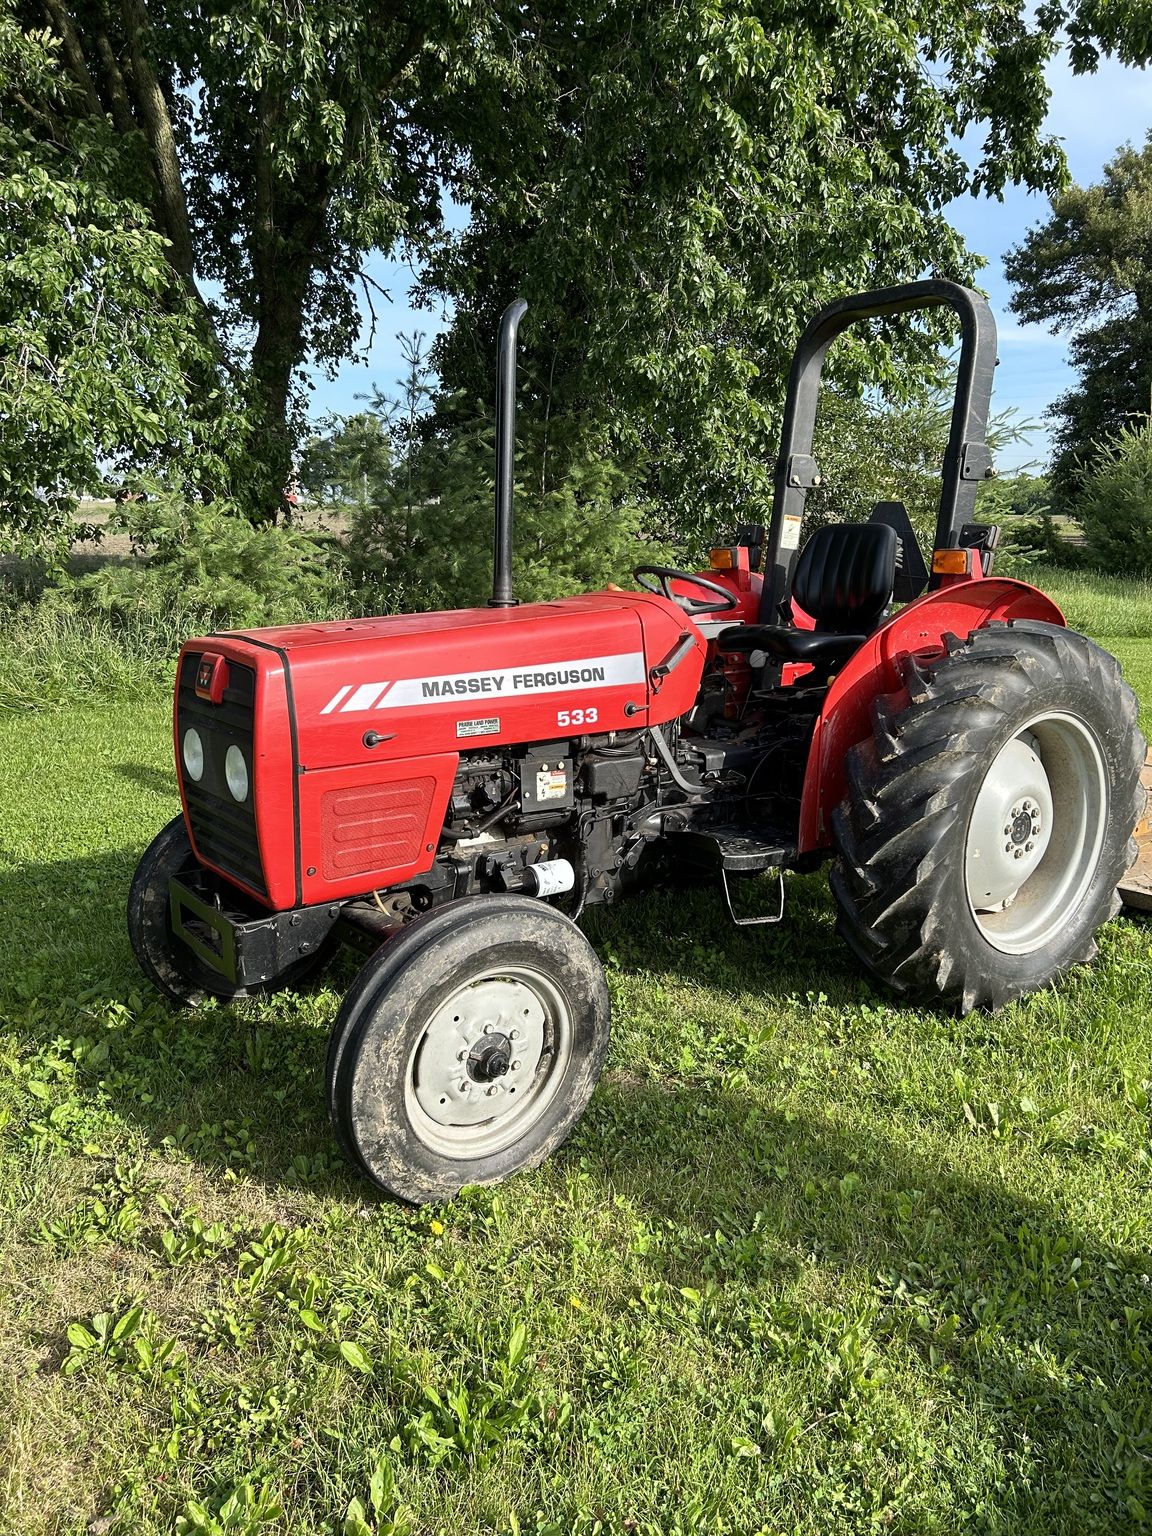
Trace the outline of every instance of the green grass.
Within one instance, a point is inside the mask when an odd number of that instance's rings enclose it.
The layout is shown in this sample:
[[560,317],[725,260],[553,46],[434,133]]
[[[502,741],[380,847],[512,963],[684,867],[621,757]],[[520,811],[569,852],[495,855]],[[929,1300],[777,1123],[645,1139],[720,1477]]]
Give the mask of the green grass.
[[[871,989],[833,934],[833,905],[822,876],[789,880],[787,920],[778,930],[731,930],[710,891],[645,896],[588,924],[614,993],[615,1035],[609,1069],[571,1142],[538,1173],[416,1213],[377,1198],[335,1154],[323,1105],[322,1054],[342,975],[322,991],[177,1016],[143,985],[122,931],[125,891],[141,848],[175,810],[166,697],[143,697],[0,715],[0,1399],[4,1404],[0,1531],[7,1533],[454,1533],[930,1533],[1105,1533],[1152,1530],[1152,927],[1122,919],[1104,931],[1100,965],[989,1019],[898,1009]],[[1110,643],[1152,703],[1152,642],[1138,625]]]

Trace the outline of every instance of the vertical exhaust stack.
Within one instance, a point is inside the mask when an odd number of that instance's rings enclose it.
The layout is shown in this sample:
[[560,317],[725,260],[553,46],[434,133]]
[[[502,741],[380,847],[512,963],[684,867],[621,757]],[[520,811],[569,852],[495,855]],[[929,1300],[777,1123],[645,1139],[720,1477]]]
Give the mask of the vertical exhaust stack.
[[525,299],[517,298],[506,309],[500,322],[497,368],[495,502],[494,532],[493,591],[488,606],[500,608],[516,606],[518,600],[512,595],[512,537],[516,394],[516,351],[518,326],[528,307]]

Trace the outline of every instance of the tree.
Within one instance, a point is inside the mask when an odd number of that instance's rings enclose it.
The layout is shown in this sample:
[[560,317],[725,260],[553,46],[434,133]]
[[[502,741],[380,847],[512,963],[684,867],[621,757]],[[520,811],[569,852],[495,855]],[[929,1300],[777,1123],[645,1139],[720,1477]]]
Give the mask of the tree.
[[1093,467],[1084,474],[1075,510],[1085,532],[1089,557],[1103,570],[1126,575],[1152,572],[1152,424],[1137,427],[1129,426],[1101,445]]
[[[371,297],[363,253],[404,243],[427,263],[428,284],[458,299],[457,321],[439,356],[448,398],[490,398],[491,354],[474,340],[520,283],[532,301],[529,380],[541,421],[569,411],[615,451],[645,451],[658,491],[699,522],[707,505],[732,510],[762,496],[782,367],[800,318],[835,290],[931,271],[968,276],[973,265],[947,221],[946,204],[966,189],[995,192],[1010,179],[1052,190],[1064,174],[1061,150],[1044,132],[1044,67],[1063,19],[1079,25],[1085,50],[1103,27],[1127,26],[1123,7],[1095,20],[1088,0],[1045,6],[1035,21],[1023,0],[901,0],[893,6],[789,6],[774,0],[679,0],[675,6],[580,0],[308,0],[177,5],[174,0],[13,0],[28,37],[48,18],[72,87],[66,108],[72,127],[102,134],[107,187],[146,206],[171,268],[172,306],[190,304],[215,370],[189,378],[191,403],[229,382],[246,399],[247,425],[233,465],[233,492],[255,513],[271,511],[283,493],[300,422],[298,365],[331,366],[358,347]],[[929,362],[946,329],[935,326],[878,350],[894,389]],[[473,209],[473,228],[458,241],[440,240],[442,185]],[[975,166],[967,166],[956,144],[968,130],[985,135]],[[849,374],[865,348],[844,351]]]
[[70,540],[77,493],[129,467],[170,465],[194,457],[200,484],[212,485],[223,475],[218,435],[228,418],[223,393],[212,403],[211,428],[188,411],[189,377],[210,361],[188,305],[172,297],[164,239],[151,228],[149,212],[138,199],[113,189],[118,150],[106,123],[74,115],[76,92],[60,69],[60,45],[49,33],[25,33],[17,24],[9,0],[0,5],[0,79],[4,85],[4,110],[0,117],[0,548],[60,556]]
[[386,418],[374,412],[359,412],[339,421],[328,435],[315,437],[304,445],[299,470],[299,481],[305,492],[321,505],[366,507],[385,492],[392,461],[392,445]]
[[[744,0],[690,0],[674,6],[586,6],[570,1],[523,14],[524,73],[512,89],[479,93],[470,155],[453,193],[472,207],[472,225],[438,251],[428,268],[428,286],[455,298],[455,320],[433,355],[447,387],[472,399],[489,386],[496,319],[508,297],[520,290],[532,306],[524,325],[524,404],[541,419],[572,411],[605,428],[613,445],[643,449],[654,494],[680,528],[695,531],[764,514],[769,499],[777,416],[788,360],[801,325],[816,308],[837,294],[932,273],[970,280],[976,266],[948,221],[948,203],[966,191],[997,194],[1010,180],[1053,191],[1065,176],[1061,150],[1042,130],[1049,90],[1042,74],[1064,20],[1081,21],[1081,10],[1047,5],[1033,21],[1026,6],[905,1],[897,7],[797,7]],[[842,381],[855,386],[871,366],[894,399],[914,392],[934,370],[950,325],[938,315],[922,325],[881,326],[837,344],[835,366]],[[958,145],[968,131],[984,144],[969,166]]]
[[[492,569],[494,434],[491,421],[479,412],[447,429],[413,439],[406,454],[397,461],[389,485],[371,508],[355,514],[347,548],[363,605],[374,609],[455,607],[483,603],[491,591]],[[637,497],[635,468],[608,454],[588,423],[569,417],[546,426],[526,418],[518,431],[514,525],[514,585],[518,598],[546,599],[627,579],[642,554],[659,562],[669,552],[649,537],[657,511]]]
[[1051,216],[1005,257],[1006,272],[1016,288],[1011,305],[1024,321],[1049,323],[1053,332],[1071,334],[1070,357],[1080,376],[1079,385],[1056,401],[1050,412],[1056,423],[1053,481],[1056,493],[1065,505],[1075,498],[1080,483],[1125,424],[1152,413],[1152,131],[1141,149],[1124,146],[1105,167],[1101,182],[1085,188],[1075,186],[1053,199]]
[[[457,146],[436,115],[436,104],[456,90],[452,60],[484,47],[487,9],[461,0],[429,0],[410,10],[359,0],[315,0],[291,8],[275,0],[184,6],[165,0],[32,0],[14,0],[27,37],[35,36],[48,18],[71,89],[58,107],[72,135],[97,136],[104,147],[104,182],[148,207],[151,227],[162,237],[174,306],[191,305],[200,336],[212,351],[217,379],[234,381],[248,400],[248,429],[234,461],[234,491],[255,515],[274,513],[288,485],[293,444],[302,422],[297,368],[304,359],[331,366],[355,350],[363,325],[358,290],[371,310],[371,289],[361,263],[366,250],[419,242],[439,224],[439,175]],[[56,124],[31,115],[29,129],[50,143]]]

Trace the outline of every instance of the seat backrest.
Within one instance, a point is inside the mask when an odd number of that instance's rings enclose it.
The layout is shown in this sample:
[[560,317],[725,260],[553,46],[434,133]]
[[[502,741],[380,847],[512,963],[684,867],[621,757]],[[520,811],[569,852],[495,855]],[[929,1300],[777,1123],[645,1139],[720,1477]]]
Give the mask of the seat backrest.
[[893,597],[899,541],[894,528],[878,523],[828,525],[817,530],[806,543],[797,562],[791,590],[798,605],[816,621],[818,627],[829,632],[869,633]]

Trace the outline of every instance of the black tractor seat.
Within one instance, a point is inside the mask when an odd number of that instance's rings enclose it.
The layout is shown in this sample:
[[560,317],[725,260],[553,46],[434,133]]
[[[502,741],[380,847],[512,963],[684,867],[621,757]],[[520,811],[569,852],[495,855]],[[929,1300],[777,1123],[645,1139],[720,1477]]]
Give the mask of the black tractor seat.
[[721,632],[715,640],[721,650],[751,653],[760,649],[777,660],[839,666],[863,644],[892,600],[899,555],[899,539],[893,527],[878,523],[828,525],[816,531],[801,551],[793,578],[791,594],[796,604],[817,622],[814,631],[781,624],[736,625]]

